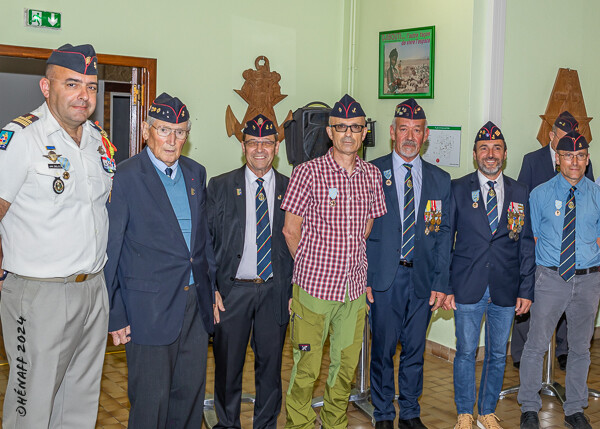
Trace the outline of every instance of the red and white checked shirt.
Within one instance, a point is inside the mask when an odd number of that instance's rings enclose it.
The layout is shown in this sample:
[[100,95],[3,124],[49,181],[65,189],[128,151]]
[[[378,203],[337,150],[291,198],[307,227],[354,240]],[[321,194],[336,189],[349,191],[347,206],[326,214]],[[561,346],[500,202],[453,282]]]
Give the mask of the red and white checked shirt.
[[321,299],[344,302],[347,285],[350,300],[355,300],[365,291],[367,267],[365,232],[367,220],[382,216],[387,213],[380,170],[356,156],[356,167],[351,175],[334,161],[331,148],[326,155],[300,165],[294,169],[281,208],[303,218],[300,242],[295,256],[293,281],[314,297]]

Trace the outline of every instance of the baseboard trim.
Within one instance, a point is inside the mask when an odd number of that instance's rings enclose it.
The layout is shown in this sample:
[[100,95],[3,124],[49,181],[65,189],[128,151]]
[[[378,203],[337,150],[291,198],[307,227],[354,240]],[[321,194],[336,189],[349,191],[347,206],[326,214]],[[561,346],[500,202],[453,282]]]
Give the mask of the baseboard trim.
[[[447,346],[445,346],[430,340],[426,340],[426,345],[425,352],[439,358],[452,362],[454,361],[456,350]],[[477,349],[476,361],[482,361],[484,357],[484,347],[482,346]],[[595,328],[593,338],[594,339],[600,338],[600,326]],[[508,345],[507,355],[510,355],[510,347],[511,343],[509,340]]]

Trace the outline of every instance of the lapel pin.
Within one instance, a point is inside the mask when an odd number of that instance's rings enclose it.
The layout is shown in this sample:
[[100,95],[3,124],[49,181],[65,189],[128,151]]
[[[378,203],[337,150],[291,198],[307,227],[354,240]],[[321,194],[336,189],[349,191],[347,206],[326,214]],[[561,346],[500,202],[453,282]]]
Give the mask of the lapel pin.
[[237,188],[236,190],[236,194],[237,196],[241,196],[242,195],[242,191],[241,188]]

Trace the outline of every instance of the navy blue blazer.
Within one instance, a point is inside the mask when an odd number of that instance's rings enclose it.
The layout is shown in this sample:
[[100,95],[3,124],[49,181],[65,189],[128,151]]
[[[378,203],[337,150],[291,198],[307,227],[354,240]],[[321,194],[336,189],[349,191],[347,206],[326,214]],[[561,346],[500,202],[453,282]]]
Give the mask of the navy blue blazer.
[[[533,190],[537,186],[553,178],[556,174],[550,158],[550,150],[548,146],[546,146],[524,155],[521,169],[517,180],[522,183],[528,186],[529,191]],[[586,169],[585,175],[591,180],[594,181],[593,169],[591,159]]]
[[[477,171],[452,181],[452,198],[451,213],[452,238],[456,237],[452,257],[450,273],[450,286],[458,304],[472,304],[478,302],[483,296],[488,285],[493,304],[506,307],[515,306],[517,297],[533,300],[534,292],[535,258],[534,241],[530,222],[529,201],[529,193],[526,186],[504,175],[504,204],[499,214],[499,222],[497,232],[492,237],[484,202],[485,196],[481,195]],[[522,231],[519,235],[518,241],[509,238],[508,219],[508,209],[510,201],[523,204],[525,217]],[[479,192],[479,199],[477,207],[473,207],[472,194],[475,190]]]
[[104,269],[110,302],[109,332],[131,325],[131,340],[137,344],[154,345],[169,345],[178,338],[182,326],[187,296],[186,288],[189,284],[190,274],[192,270],[198,298],[199,309],[206,331],[211,334],[214,330],[213,320],[214,284],[216,267],[205,207],[206,195],[206,172],[203,166],[184,156],[179,157],[179,174],[183,174],[191,211],[192,228],[190,250],[188,248],[166,191],[146,151],[142,152],[120,163],[113,180],[112,194],[107,204],[109,217],[108,260]]
[[[419,209],[416,220],[416,230],[413,263],[413,281],[416,295],[420,298],[429,298],[432,291],[448,293],[448,283],[451,245],[450,236],[450,219],[449,215],[451,194],[450,174],[422,159],[422,185]],[[392,285],[401,256],[402,234],[402,226],[393,168],[392,154],[390,153],[371,162],[381,170],[387,211],[385,215],[374,220],[373,227],[367,241],[368,270],[367,275],[367,285],[378,291],[385,291]],[[439,232],[432,232],[426,236],[424,213],[428,200],[442,200],[442,218]],[[382,175],[385,170],[391,170],[391,185],[386,184],[387,178]]]
[[[217,287],[224,300],[232,289],[243,253],[246,222],[246,199],[245,166],[213,178],[209,181],[207,206],[209,229],[213,238],[213,243],[217,265]],[[274,301],[278,303],[273,309],[275,317],[282,326],[289,322],[288,303],[292,293],[292,284],[293,260],[290,254],[282,232],[285,216],[285,212],[280,207],[290,179],[274,170],[275,184],[275,194],[272,231],[272,255],[273,279],[276,286],[273,292],[277,295]]]

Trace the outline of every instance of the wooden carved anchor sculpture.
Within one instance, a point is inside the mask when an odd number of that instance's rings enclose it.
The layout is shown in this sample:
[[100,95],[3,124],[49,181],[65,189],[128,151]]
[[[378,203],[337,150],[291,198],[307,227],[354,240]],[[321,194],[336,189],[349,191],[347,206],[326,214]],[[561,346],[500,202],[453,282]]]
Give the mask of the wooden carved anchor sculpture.
[[[242,75],[245,80],[241,90],[233,90],[239,95],[249,104],[244,117],[242,123],[238,121],[229,105],[227,106],[226,115],[226,129],[229,137],[235,134],[236,138],[241,142],[243,139],[243,135],[242,131],[247,121],[253,118],[259,114],[263,115],[270,119],[275,125],[278,133],[278,141],[281,142],[284,138],[284,131],[283,126],[278,125],[273,107],[287,96],[282,94],[279,82],[281,78],[280,74],[270,70],[268,57],[260,56],[255,59],[255,66],[256,70],[250,69],[245,70]],[[292,119],[292,112],[290,110],[284,122]]]

